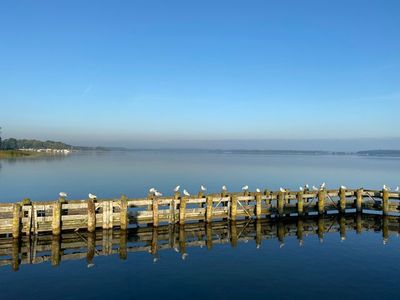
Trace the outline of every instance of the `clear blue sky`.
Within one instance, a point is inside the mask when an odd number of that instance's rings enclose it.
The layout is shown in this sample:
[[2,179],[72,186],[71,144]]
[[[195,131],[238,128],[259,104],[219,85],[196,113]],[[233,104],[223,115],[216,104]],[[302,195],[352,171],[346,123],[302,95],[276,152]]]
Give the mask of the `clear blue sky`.
[[0,4],[0,121],[4,137],[55,139],[77,144],[109,144],[134,145],[138,141],[212,139],[290,139],[382,138],[399,137],[400,97],[400,1],[335,0],[295,1],[186,1],[98,1],[34,1],[2,0]]

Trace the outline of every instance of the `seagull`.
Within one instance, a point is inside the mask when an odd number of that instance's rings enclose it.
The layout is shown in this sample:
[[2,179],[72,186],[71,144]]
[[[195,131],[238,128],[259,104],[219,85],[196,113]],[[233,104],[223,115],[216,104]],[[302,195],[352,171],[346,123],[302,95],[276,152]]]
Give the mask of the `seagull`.
[[183,253],[181,257],[183,261],[184,260],[185,260],[188,255],[190,254],[186,253]]
[[262,191],[258,188],[256,188],[256,192],[259,193]]
[[300,186],[299,189],[300,191],[304,191],[304,188]]
[[284,188],[280,187],[280,192],[286,192],[286,190]]
[[189,197],[190,195],[188,192],[188,190],[187,192],[185,188],[183,191],[183,193],[184,195]]
[[348,187],[341,185],[340,189],[344,190],[348,189],[346,188]]
[[64,198],[67,197],[68,197],[67,193],[63,192],[61,192],[60,191],[59,196]]
[[395,192],[399,192],[400,190],[399,186],[397,186],[395,190]]
[[93,263],[89,263],[87,266],[87,268],[91,268],[95,266],[95,264]]
[[243,192],[244,191],[247,191],[249,189],[248,185],[246,185],[242,187]]
[[314,191],[318,191],[318,188],[313,185],[312,188]]
[[320,190],[323,190],[325,187],[326,186],[325,182],[323,182],[320,187]]
[[390,191],[390,188],[384,184],[383,187],[384,190],[389,191]]
[[203,192],[207,190],[207,188],[202,185],[201,185],[200,189],[201,187],[201,191],[203,191]]
[[150,193],[154,194],[156,191],[157,190],[153,187],[149,189],[149,193]]
[[226,185],[223,185],[222,188],[223,191],[227,191],[227,189]]
[[305,184],[305,188],[308,189],[309,189],[309,185],[307,184]]
[[154,195],[157,197],[161,197],[162,195],[162,193],[156,190],[155,189]]
[[88,196],[89,198],[95,200],[93,199],[97,199],[97,196],[93,194],[89,193]]
[[180,188],[180,185],[178,185],[174,188],[174,192],[178,192]]

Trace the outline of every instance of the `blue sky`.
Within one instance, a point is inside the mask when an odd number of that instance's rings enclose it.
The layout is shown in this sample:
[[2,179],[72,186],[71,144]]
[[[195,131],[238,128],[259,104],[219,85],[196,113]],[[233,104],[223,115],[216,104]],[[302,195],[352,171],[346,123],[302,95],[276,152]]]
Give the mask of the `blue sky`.
[[400,1],[250,1],[151,1],[11,1],[3,0],[0,4],[0,120],[4,136],[62,140],[74,144],[133,145],[166,141],[268,139],[298,140],[311,139],[360,139],[400,137],[398,122],[400,111]]

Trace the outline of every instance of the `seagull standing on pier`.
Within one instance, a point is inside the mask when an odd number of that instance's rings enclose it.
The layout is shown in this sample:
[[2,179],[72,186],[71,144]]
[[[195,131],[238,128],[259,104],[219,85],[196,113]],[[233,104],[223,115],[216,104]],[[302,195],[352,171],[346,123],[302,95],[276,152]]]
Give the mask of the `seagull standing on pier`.
[[246,185],[242,187],[243,192],[244,191],[247,191],[249,189],[248,185]]
[[314,191],[318,191],[318,188],[313,185],[312,188]]
[[256,192],[259,193],[262,191],[258,188],[256,188]]
[[227,189],[226,185],[223,185],[222,188],[223,191],[227,191]]
[[157,197],[161,197],[162,195],[162,193],[156,190],[155,189],[154,195]]
[[174,192],[178,192],[180,188],[180,185],[178,185],[174,188]]
[[202,192],[203,190],[203,192],[207,191],[207,188],[202,185],[201,186],[200,188]]
[[185,196],[190,197],[190,193],[185,189],[184,188],[183,193]]
[[59,196],[64,198],[68,197],[67,193],[63,192],[61,192],[60,191]]
[[395,192],[399,192],[400,191],[400,187],[398,185],[395,190]]
[[388,191],[390,191],[390,188],[384,184],[383,186],[383,190]]
[[346,188],[348,187],[341,185],[340,189],[344,190],[348,189]]
[[89,192],[88,197],[93,200],[97,199],[97,196],[91,193],[90,194]]
[[156,191],[157,190],[153,187],[149,189],[149,193],[154,194]]
[[281,186],[280,188],[280,192],[284,192],[283,193],[287,191],[283,188]]
[[304,188],[300,186],[299,189],[302,193],[304,190]]
[[325,187],[326,186],[325,182],[323,182],[320,187],[320,190],[323,190]]

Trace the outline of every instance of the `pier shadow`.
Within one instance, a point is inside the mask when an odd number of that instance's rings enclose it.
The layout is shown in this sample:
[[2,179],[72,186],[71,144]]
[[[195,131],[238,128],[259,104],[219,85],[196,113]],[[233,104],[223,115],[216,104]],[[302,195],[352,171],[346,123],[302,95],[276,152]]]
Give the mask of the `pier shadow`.
[[44,263],[49,263],[55,267],[60,265],[62,261],[75,260],[86,260],[89,268],[95,266],[96,257],[103,256],[116,255],[122,260],[126,260],[130,254],[137,252],[146,252],[153,257],[153,261],[157,262],[162,251],[170,249],[176,251],[184,261],[187,256],[187,247],[204,247],[210,250],[217,245],[226,244],[236,247],[241,243],[248,243],[253,244],[255,248],[259,248],[264,240],[276,240],[280,246],[284,245],[286,239],[291,237],[297,239],[299,245],[303,246],[305,236],[315,236],[322,242],[327,234],[335,234],[340,237],[339,241],[344,241],[349,232],[360,234],[366,231],[380,232],[384,244],[388,243],[390,234],[398,234],[400,230],[400,217],[355,214],[353,215],[337,215],[311,216],[300,218],[263,219],[259,220],[221,221],[209,223],[202,222],[183,225],[174,224],[155,227],[151,226],[131,228],[127,230],[98,230],[94,232],[78,231],[64,232],[59,236],[48,235],[22,236],[19,240],[8,237],[0,238],[0,267],[11,266],[16,272],[22,265]]

